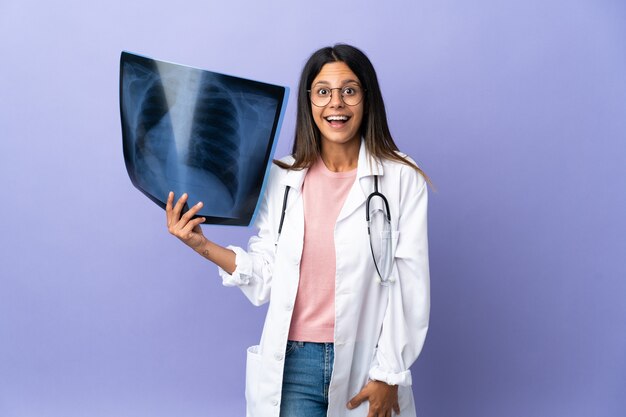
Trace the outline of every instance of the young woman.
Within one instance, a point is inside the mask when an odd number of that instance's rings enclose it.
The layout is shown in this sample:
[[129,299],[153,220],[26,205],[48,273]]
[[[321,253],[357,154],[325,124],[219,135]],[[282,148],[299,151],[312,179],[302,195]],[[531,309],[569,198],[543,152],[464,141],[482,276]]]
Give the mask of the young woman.
[[422,349],[429,321],[429,278],[427,232],[427,178],[409,157],[399,152],[389,132],[383,100],[373,65],[359,49],[342,44],[317,50],[306,63],[299,83],[296,132],[292,155],[274,163],[257,219],[258,234],[250,239],[247,251],[237,247],[222,247],[205,238],[200,228],[203,218],[192,219],[203,204],[199,202],[181,217],[181,210],[187,199],[186,193],[175,203],[170,192],[166,211],[169,231],[203,256],[217,264],[225,286],[238,286],[254,305],[270,302],[260,344],[248,349],[246,379],[247,416],[252,417],[390,417],[392,413],[415,417],[410,368]]

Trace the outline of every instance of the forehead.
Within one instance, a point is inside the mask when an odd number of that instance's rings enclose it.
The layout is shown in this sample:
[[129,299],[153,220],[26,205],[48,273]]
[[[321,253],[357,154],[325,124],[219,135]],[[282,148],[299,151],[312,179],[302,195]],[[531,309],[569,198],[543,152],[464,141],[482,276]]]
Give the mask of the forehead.
[[353,82],[359,82],[359,79],[349,67],[348,65],[343,62],[332,62],[324,65],[314,79],[312,83],[314,85],[319,83],[336,85],[334,84],[341,84],[352,81]]

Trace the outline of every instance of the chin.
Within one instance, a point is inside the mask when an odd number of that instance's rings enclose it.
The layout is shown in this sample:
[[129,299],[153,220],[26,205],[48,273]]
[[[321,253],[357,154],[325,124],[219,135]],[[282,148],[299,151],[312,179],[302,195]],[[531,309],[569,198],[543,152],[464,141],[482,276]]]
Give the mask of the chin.
[[336,144],[346,144],[361,140],[360,139],[360,135],[358,133],[353,135],[340,135],[333,131],[331,134],[326,134],[323,132],[321,132],[321,136],[323,141],[325,141]]

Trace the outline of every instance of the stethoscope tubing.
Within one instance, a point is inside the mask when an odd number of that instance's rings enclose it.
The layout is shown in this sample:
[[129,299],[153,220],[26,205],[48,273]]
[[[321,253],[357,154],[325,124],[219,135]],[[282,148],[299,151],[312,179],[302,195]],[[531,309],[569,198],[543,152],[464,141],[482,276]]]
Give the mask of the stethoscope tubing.
[[[387,285],[388,279],[384,279],[381,274],[375,256],[371,239],[370,222],[370,202],[372,198],[377,197],[381,198],[385,207],[386,220],[391,224],[391,215],[388,202],[384,194],[378,191],[378,176],[374,175],[374,191],[370,193],[366,200],[366,218],[368,234],[370,242],[370,248],[372,257],[378,276],[378,282],[382,285]],[[289,192],[291,187],[287,185],[285,188],[282,205],[277,237],[276,236],[275,246],[277,246],[282,230],[284,222]]]
[[370,212],[369,208],[370,206],[370,202],[372,198],[377,196],[381,197],[386,209],[385,213],[388,221],[391,222],[391,216],[388,202],[386,198],[383,194],[378,191],[378,176],[374,176],[374,191],[367,197],[366,204],[366,220],[368,223],[368,232],[369,234]]

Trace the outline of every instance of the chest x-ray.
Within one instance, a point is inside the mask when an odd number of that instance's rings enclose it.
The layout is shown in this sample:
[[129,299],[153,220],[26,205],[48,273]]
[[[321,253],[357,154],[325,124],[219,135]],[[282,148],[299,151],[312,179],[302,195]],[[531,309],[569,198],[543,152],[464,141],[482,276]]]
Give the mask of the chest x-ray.
[[120,64],[120,100],[124,156],[127,170],[133,184],[156,204],[165,209],[168,192],[173,190],[177,198],[185,192],[189,194],[189,203],[203,202],[204,206],[198,214],[207,218],[206,223],[236,225],[248,225],[252,222],[271,162],[288,95],[288,88],[160,61],[124,52]]

